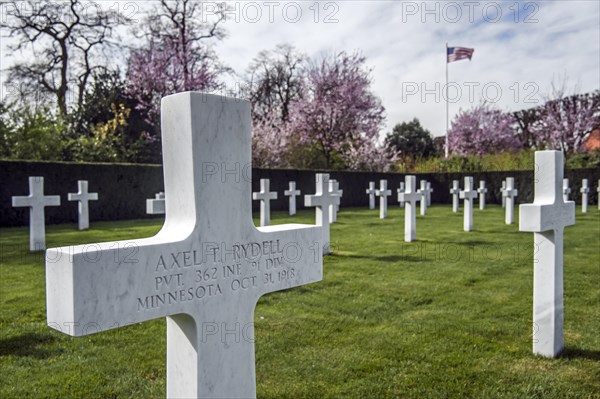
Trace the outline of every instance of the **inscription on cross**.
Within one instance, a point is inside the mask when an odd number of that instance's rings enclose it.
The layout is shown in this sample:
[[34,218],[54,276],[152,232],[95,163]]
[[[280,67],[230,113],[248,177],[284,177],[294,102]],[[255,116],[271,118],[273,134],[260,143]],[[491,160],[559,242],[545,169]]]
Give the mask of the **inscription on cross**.
[[47,250],[46,260],[48,325],[58,330],[77,336],[163,317],[167,317],[167,396],[175,398],[252,398],[256,396],[254,341],[254,309],[259,298],[264,294],[322,280],[322,258],[318,243],[322,240],[320,227],[298,224],[256,228],[253,223],[250,197],[251,187],[249,180],[226,174],[221,178],[203,173],[203,165],[207,163],[231,170],[232,165],[251,163],[251,125],[250,104],[246,101],[201,93],[185,92],[166,97],[162,101],[163,157],[164,179],[167,198],[165,225],[155,237],[126,242],[113,242]]
[[548,357],[556,357],[563,349],[564,300],[563,293],[563,233],[565,226],[575,225],[575,203],[571,201],[564,202],[561,184],[563,177],[563,154],[558,151],[537,151],[535,155],[536,171],[534,200],[533,204],[525,204],[520,206],[519,219],[519,231],[534,232],[534,279],[533,290],[534,297],[533,304],[534,308],[533,321],[533,352]]
[[44,208],[50,206],[60,206],[60,196],[44,196],[44,177],[29,177],[29,188],[30,194],[27,196],[12,196],[12,207],[30,207],[30,251],[41,251],[45,249],[45,213]]

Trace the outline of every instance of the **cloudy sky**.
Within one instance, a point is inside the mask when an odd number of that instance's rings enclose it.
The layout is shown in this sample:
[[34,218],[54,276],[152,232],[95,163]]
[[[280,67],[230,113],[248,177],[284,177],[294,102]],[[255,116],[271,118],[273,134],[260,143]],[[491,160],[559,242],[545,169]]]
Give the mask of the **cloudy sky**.
[[[218,48],[220,56],[237,71],[243,71],[256,52],[285,41],[311,56],[334,51],[361,51],[367,58],[369,66],[373,68],[373,89],[382,100],[387,112],[388,132],[394,124],[417,117],[435,136],[445,133],[445,45],[475,48],[472,61],[465,60],[449,64],[450,98],[450,115],[485,100],[497,103],[498,107],[507,110],[516,110],[533,106],[549,90],[552,81],[559,82],[567,78],[568,87],[584,92],[600,89],[600,1],[483,2],[471,1],[420,2],[404,1],[308,1],[269,7],[257,1],[259,8],[240,3],[238,22],[234,21],[235,14],[225,23],[230,35]],[[297,17],[297,9],[302,9],[302,17]],[[261,19],[257,17],[257,9],[261,9]]]
[[[239,74],[243,73],[254,56],[261,50],[274,48],[279,43],[289,43],[313,58],[333,51],[362,52],[373,71],[373,90],[381,99],[387,111],[387,126],[383,134],[390,130],[394,124],[417,117],[435,135],[444,135],[446,112],[444,85],[446,81],[445,45],[470,47],[476,49],[472,61],[465,60],[449,64],[450,98],[450,118],[460,110],[486,100],[505,110],[516,110],[533,106],[549,91],[551,83],[566,80],[570,91],[589,92],[600,88],[600,1],[426,1],[311,1],[258,1],[228,2],[234,9],[225,24],[229,36],[217,45],[216,50],[222,60]],[[205,3],[206,16],[212,11],[211,3]],[[121,8],[133,3],[120,1]],[[234,77],[227,84],[234,85]]]

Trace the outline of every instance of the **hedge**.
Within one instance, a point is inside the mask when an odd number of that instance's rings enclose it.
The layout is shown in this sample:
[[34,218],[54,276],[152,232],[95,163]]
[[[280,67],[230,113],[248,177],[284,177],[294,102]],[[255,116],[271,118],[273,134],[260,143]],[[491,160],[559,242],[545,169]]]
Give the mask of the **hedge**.
[[[28,224],[29,213],[27,208],[12,208],[11,197],[29,195],[28,176],[43,176],[45,180],[45,195],[61,195],[61,207],[46,207],[46,220],[47,224],[75,223],[77,219],[77,202],[67,201],[67,193],[77,192],[77,180],[89,180],[89,192],[99,192],[99,200],[90,203],[90,222],[101,220],[123,220],[151,217],[145,214],[145,200],[163,189],[162,167],[158,165],[128,164],[105,164],[50,162],[0,161],[0,174],[2,178],[0,186],[0,226],[22,226]],[[368,207],[368,197],[365,192],[370,181],[388,180],[388,187],[393,190],[393,195],[388,198],[389,204],[396,204],[396,190],[406,174],[394,173],[347,172],[335,171],[330,173],[331,177],[338,180],[344,192],[341,207]],[[282,193],[288,188],[288,181],[296,181],[298,189],[304,194],[312,194],[315,190],[315,174],[320,171],[300,170],[252,169],[252,191],[259,191],[259,179],[266,178],[271,179],[271,190],[279,193],[278,199],[271,204],[273,210],[287,210],[288,200]],[[499,190],[502,180],[510,176],[514,177],[519,191],[518,203],[532,202],[534,171],[501,172],[469,173],[474,178],[477,188],[480,180],[485,180],[488,188],[487,203],[497,203],[501,200]],[[449,189],[453,180],[460,180],[462,188],[465,174],[457,173],[426,173],[417,175],[418,180],[425,179],[431,182],[433,190],[432,203],[449,204],[451,200]],[[570,178],[572,191],[571,198],[579,202],[582,178],[588,178],[591,186],[590,203],[595,204],[597,200],[596,184],[600,176],[600,169],[574,169],[565,171],[566,177]],[[256,212],[259,208],[258,201],[253,201],[253,208]],[[302,210],[304,201],[299,197],[298,208]],[[252,201],[249,193],[248,200]]]

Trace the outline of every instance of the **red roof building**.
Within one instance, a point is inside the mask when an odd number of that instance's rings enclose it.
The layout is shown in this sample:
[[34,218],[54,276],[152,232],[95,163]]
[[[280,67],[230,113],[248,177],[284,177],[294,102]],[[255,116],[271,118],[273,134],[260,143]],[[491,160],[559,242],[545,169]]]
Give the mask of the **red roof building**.
[[593,151],[600,150],[600,126],[595,129],[592,132],[585,141],[582,146],[583,150],[589,152]]

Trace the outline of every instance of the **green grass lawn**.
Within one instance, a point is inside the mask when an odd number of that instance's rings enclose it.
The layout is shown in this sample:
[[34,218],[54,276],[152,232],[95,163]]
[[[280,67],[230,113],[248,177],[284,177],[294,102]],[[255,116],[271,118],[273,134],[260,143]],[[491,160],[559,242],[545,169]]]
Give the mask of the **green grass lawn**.
[[[559,359],[547,359],[532,355],[532,233],[518,233],[518,224],[505,226],[502,208],[492,206],[484,211],[475,210],[475,232],[462,232],[462,214],[453,214],[449,205],[430,208],[426,217],[417,217],[417,243],[403,243],[403,210],[391,207],[388,220],[378,220],[378,210],[343,209],[331,231],[334,254],[324,259],[324,278],[322,282],[262,297],[255,312],[257,393],[261,398],[600,398],[600,212],[593,207],[585,216],[578,211],[576,225],[565,230],[565,351]],[[99,398],[165,398],[166,321],[158,320],[79,338],[62,335],[46,326],[45,285],[43,255],[28,253],[28,230],[24,228],[0,229],[0,397]],[[78,232],[75,225],[47,226],[47,247],[152,236],[159,230],[162,220],[93,223],[90,231]],[[306,211],[293,218],[277,211],[271,216],[274,224],[291,222],[314,223],[314,211]]]

